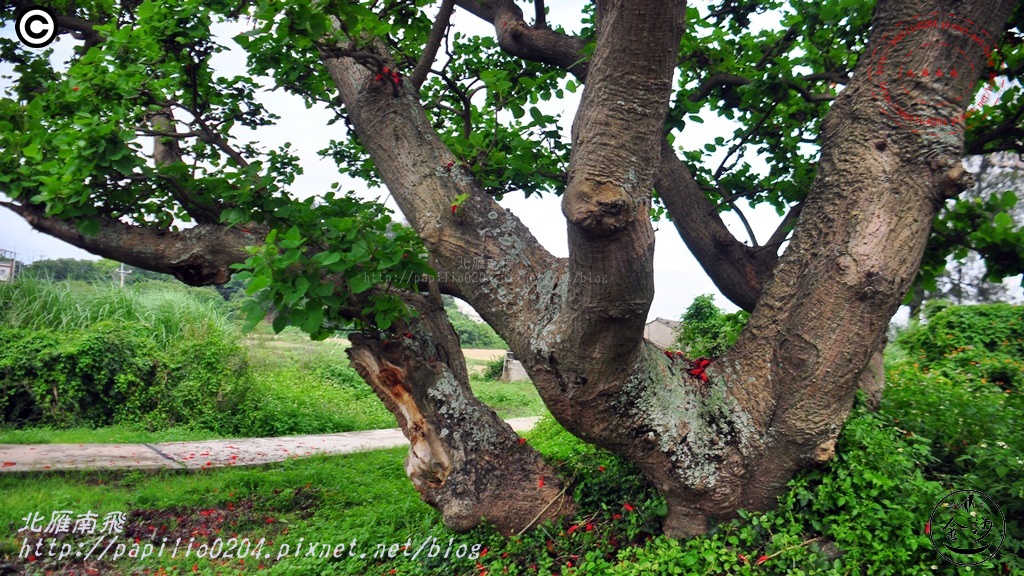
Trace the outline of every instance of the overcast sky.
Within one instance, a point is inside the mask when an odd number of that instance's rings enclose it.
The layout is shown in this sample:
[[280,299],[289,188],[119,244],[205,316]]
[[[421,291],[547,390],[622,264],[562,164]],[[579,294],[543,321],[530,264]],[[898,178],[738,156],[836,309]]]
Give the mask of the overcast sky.
[[[341,124],[327,125],[330,114],[322,108],[306,109],[301,99],[279,92],[267,91],[264,100],[268,110],[283,118],[278,125],[262,128],[250,135],[238,132],[240,138],[258,141],[268,149],[276,148],[286,142],[292,142],[294,152],[302,158],[304,171],[291,189],[296,197],[305,197],[327,191],[332,183],[342,181],[350,188],[369,198],[387,197],[386,191],[369,189],[361,182],[341,179],[332,161],[320,159],[316,152],[326,146],[331,139],[342,139],[345,130]],[[719,306],[732,310],[736,308],[723,298],[683,244],[671,223],[664,221],[657,225],[655,264],[656,293],[649,317],[678,318],[693,299],[700,294],[713,293]],[[560,198],[551,196],[527,199],[508,193],[500,203],[522,219],[542,244],[556,256],[567,256],[566,224],[560,209]],[[35,232],[22,220],[8,210],[0,209],[0,248],[16,251],[19,259],[26,262],[47,258],[97,258],[92,255],[46,235]],[[728,139],[736,126],[729,121],[704,112],[705,124],[690,123],[676,143],[690,149],[700,149],[719,135]],[[766,241],[780,220],[772,208],[763,205],[755,211],[744,205],[745,213],[759,241]],[[551,13],[548,21],[573,29],[577,27],[582,0],[556,0],[548,3]],[[226,76],[244,72],[244,53],[237,46],[234,50],[217,55],[212,64]],[[469,14],[458,10],[455,16],[455,26],[464,33],[493,34],[493,29]],[[566,100],[548,104],[545,113],[562,113],[563,127],[567,132],[578,102],[578,95],[568,94]],[[70,38],[64,37],[55,44],[55,61],[64,61],[72,45]],[[240,27],[223,25],[216,28],[226,46],[235,46],[230,37],[238,33]],[[737,217],[726,215],[726,221],[738,239],[748,240],[746,232]],[[777,17],[764,16],[754,25],[773,26]],[[723,149],[708,156],[708,165],[716,166]],[[0,62],[0,76],[11,73],[10,67]],[[9,27],[0,30],[2,37],[14,37]],[[388,205],[397,210],[392,200]]]

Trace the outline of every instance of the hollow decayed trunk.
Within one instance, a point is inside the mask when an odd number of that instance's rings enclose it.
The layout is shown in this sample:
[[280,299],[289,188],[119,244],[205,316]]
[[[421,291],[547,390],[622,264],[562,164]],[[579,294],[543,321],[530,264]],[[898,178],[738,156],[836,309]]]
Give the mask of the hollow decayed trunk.
[[493,411],[472,395],[458,338],[449,321],[439,298],[409,297],[420,315],[402,329],[409,331],[396,339],[388,340],[357,334],[351,336],[352,345],[347,352],[352,364],[396,418],[411,445],[405,464],[407,474],[424,501],[439,509],[446,525],[455,530],[469,530],[483,520],[493,523],[503,534],[512,534],[574,510],[572,499],[563,492],[563,485],[556,472]]

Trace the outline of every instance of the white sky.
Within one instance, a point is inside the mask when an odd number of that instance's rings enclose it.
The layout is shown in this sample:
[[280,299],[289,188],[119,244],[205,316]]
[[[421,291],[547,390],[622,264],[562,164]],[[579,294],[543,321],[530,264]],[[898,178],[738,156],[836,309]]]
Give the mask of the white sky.
[[[320,159],[316,152],[326,146],[331,139],[341,139],[345,133],[342,124],[327,125],[330,114],[321,107],[307,110],[300,99],[279,91],[264,93],[264,102],[269,111],[283,118],[278,125],[260,128],[257,134],[236,133],[242,140],[256,140],[269,150],[291,141],[293,150],[302,160],[304,174],[298,177],[292,189],[296,196],[303,197],[327,191],[332,183],[339,181],[370,198],[387,197],[386,190],[370,190],[361,182],[341,178],[333,161]],[[671,223],[665,220],[657,225],[655,264],[656,293],[649,317],[678,318],[696,295],[714,293],[717,305],[730,310],[736,309],[717,290],[682,242]],[[568,256],[566,224],[560,208],[560,199],[552,195],[540,198],[525,199],[514,194],[506,194],[501,203],[523,220],[544,247],[557,256]],[[24,263],[47,258],[97,258],[90,254],[46,235],[35,232],[22,220],[8,210],[0,209],[0,248],[15,251]],[[733,123],[704,112],[704,124],[688,123],[686,130],[675,142],[687,149],[701,149],[718,135],[729,139],[735,127]],[[771,207],[763,205],[755,210],[743,208],[759,242],[765,241],[774,230],[780,219]],[[549,23],[564,25],[572,31],[584,2],[580,0],[555,0],[549,2]],[[244,54],[240,48],[215,56],[214,66],[228,76],[244,72]],[[468,34],[493,34],[493,29],[470,14],[456,10],[455,21],[456,28]],[[567,131],[578,103],[579,91],[560,102],[547,103],[544,111],[548,113],[562,112],[563,129]],[[738,218],[725,214],[726,222],[738,239],[747,240],[747,235]],[[54,44],[56,61],[65,60],[72,44],[69,38],[64,38]],[[720,149],[716,154],[706,154],[708,165],[716,166],[725,150]],[[222,38],[229,38],[237,32],[238,26],[220,26]],[[13,30],[0,27],[0,36],[13,38]],[[11,73],[10,67],[0,62],[0,75]],[[533,9],[524,6],[529,21]],[[770,16],[761,25],[772,25]],[[751,160],[755,168],[764,164]],[[398,211],[391,200],[388,205]],[[225,45],[235,46],[229,39]]]

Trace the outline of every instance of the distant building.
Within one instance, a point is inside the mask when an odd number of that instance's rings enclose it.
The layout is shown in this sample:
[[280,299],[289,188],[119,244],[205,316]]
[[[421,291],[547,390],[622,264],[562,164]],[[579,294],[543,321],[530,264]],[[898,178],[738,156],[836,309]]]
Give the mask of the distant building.
[[656,346],[662,349],[666,349],[672,346],[675,340],[676,332],[681,324],[681,322],[662,318],[658,318],[646,324],[644,331],[644,338],[651,342]]
[[530,379],[521,362],[515,359],[512,351],[507,351],[504,360],[504,366],[501,380],[507,382],[529,380]]
[[0,282],[6,282],[13,281],[16,271],[16,254],[12,251],[0,249]]

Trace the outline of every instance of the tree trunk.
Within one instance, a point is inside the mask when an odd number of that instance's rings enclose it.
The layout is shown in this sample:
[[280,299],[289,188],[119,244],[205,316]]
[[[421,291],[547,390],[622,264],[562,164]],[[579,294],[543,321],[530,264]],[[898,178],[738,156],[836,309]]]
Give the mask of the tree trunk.
[[389,340],[358,334],[350,336],[352,345],[347,351],[351,363],[395,417],[411,445],[406,460],[406,472],[424,501],[438,509],[448,527],[458,531],[474,528],[483,518],[507,536],[527,529],[546,520],[574,512],[574,505],[555,469],[546,463],[535,449],[525,442],[492,410],[472,395],[458,337],[449,321],[439,296],[409,296],[406,301],[418,312],[418,317],[399,329],[404,330],[399,337]]

